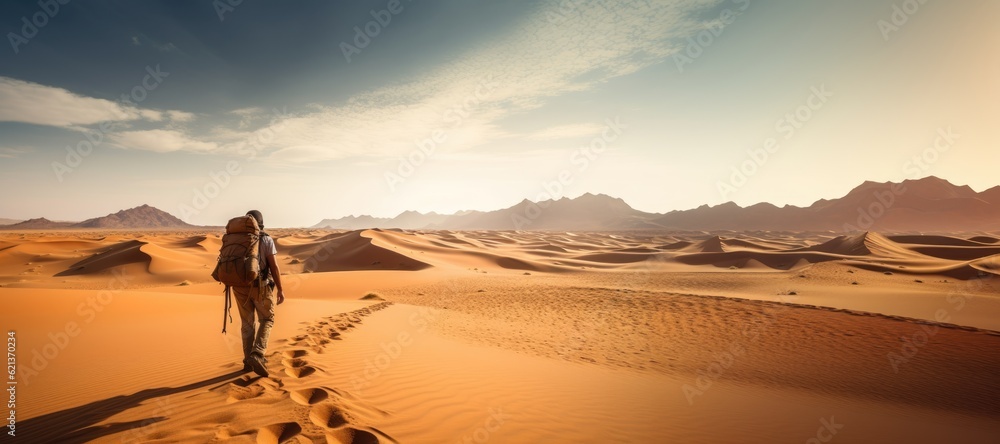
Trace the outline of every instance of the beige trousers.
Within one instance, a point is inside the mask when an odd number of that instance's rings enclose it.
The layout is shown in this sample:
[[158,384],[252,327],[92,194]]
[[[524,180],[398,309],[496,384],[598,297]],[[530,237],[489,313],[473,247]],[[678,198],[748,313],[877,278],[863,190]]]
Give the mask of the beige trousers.
[[[269,335],[274,322],[274,307],[276,303],[276,296],[269,286],[265,284],[264,288],[256,287],[232,287],[241,320],[241,331],[244,356],[244,364],[248,363],[252,353],[259,354],[263,359],[266,349]],[[255,314],[258,324],[255,334]]]

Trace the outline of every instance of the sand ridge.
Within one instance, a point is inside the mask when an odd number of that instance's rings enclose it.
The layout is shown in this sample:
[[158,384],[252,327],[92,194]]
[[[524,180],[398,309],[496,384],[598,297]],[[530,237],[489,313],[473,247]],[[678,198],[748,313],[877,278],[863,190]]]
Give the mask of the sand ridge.
[[[219,231],[80,231],[0,232],[0,296],[8,299],[28,360],[63,340],[52,332],[77,331],[26,387],[21,430],[48,440],[133,440],[159,442],[434,442],[460,440],[486,429],[497,442],[569,440],[576,442],[774,442],[800,438],[831,405],[874,441],[934,442],[941,429],[968,442],[988,442],[1000,432],[999,387],[991,375],[1000,365],[1000,281],[995,233],[917,234],[752,232],[563,232],[271,229],[290,300],[280,307],[268,355],[269,378],[239,374],[239,337],[231,334],[216,343],[222,287],[208,277],[221,244]],[[712,424],[751,417],[743,433],[729,435]],[[749,395],[768,398],[766,410],[747,402]],[[906,417],[925,418],[921,426],[901,425]]]
[[[326,317],[307,326],[305,334],[295,337],[293,343],[283,339],[268,355],[269,378],[234,371],[200,382],[175,388],[146,390],[28,419],[19,424],[19,430],[36,442],[84,442],[123,431],[122,439],[152,442],[235,440],[250,438],[259,443],[286,442],[300,436],[313,440],[338,443],[396,442],[379,431],[364,424],[387,413],[370,406],[344,390],[308,384],[310,375],[324,370],[310,363],[310,355],[326,353],[332,338],[358,326],[363,318],[389,306],[392,302],[381,302],[359,309]],[[113,422],[116,413],[142,407],[158,409],[162,415],[138,427]],[[283,418],[278,422],[269,422],[271,418]],[[113,426],[99,425],[110,420]]]

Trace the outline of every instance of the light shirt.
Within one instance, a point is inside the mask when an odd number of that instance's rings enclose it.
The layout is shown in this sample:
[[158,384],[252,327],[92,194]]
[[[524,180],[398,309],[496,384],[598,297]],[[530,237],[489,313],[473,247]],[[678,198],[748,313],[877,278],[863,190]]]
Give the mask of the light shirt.
[[[265,236],[261,235],[259,243],[259,265],[262,274],[268,267],[267,256],[271,255],[273,256],[277,254],[276,247],[273,240],[270,236]],[[273,281],[273,279],[269,274],[269,279]]]

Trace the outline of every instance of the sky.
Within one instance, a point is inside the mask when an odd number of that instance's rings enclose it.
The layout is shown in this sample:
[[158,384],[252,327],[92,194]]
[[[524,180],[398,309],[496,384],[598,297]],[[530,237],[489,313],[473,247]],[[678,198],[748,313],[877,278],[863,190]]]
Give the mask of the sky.
[[733,201],[745,207],[760,202],[806,206],[819,199],[840,197],[864,181],[898,181],[934,175],[980,191],[1000,184],[995,172],[1000,159],[1000,28],[992,22],[1000,13],[1000,2],[915,0],[802,1],[755,0],[625,1],[376,0],[351,2],[234,0],[198,1],[41,1],[0,2],[0,186],[0,218],[81,220],[148,203],[194,224],[217,225],[252,208],[263,211],[269,226],[309,226],[323,219],[365,214],[388,218],[406,210],[446,212],[502,209],[527,198],[534,201],[601,193],[621,198],[639,210],[659,213]]

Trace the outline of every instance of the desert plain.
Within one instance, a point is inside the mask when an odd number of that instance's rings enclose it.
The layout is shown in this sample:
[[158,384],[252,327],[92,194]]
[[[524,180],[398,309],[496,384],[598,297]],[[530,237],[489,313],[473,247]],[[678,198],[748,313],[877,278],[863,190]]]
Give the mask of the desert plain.
[[16,334],[16,442],[195,442],[468,443],[472,442],[835,443],[996,443],[1000,436],[1000,255],[1000,239],[990,232],[919,235],[774,232],[566,232],[271,229],[288,300],[278,308],[268,350],[269,378],[242,372],[238,313],[223,335],[223,287],[209,276],[222,241],[220,229],[172,231],[56,230],[0,232],[0,296],[3,328]]

